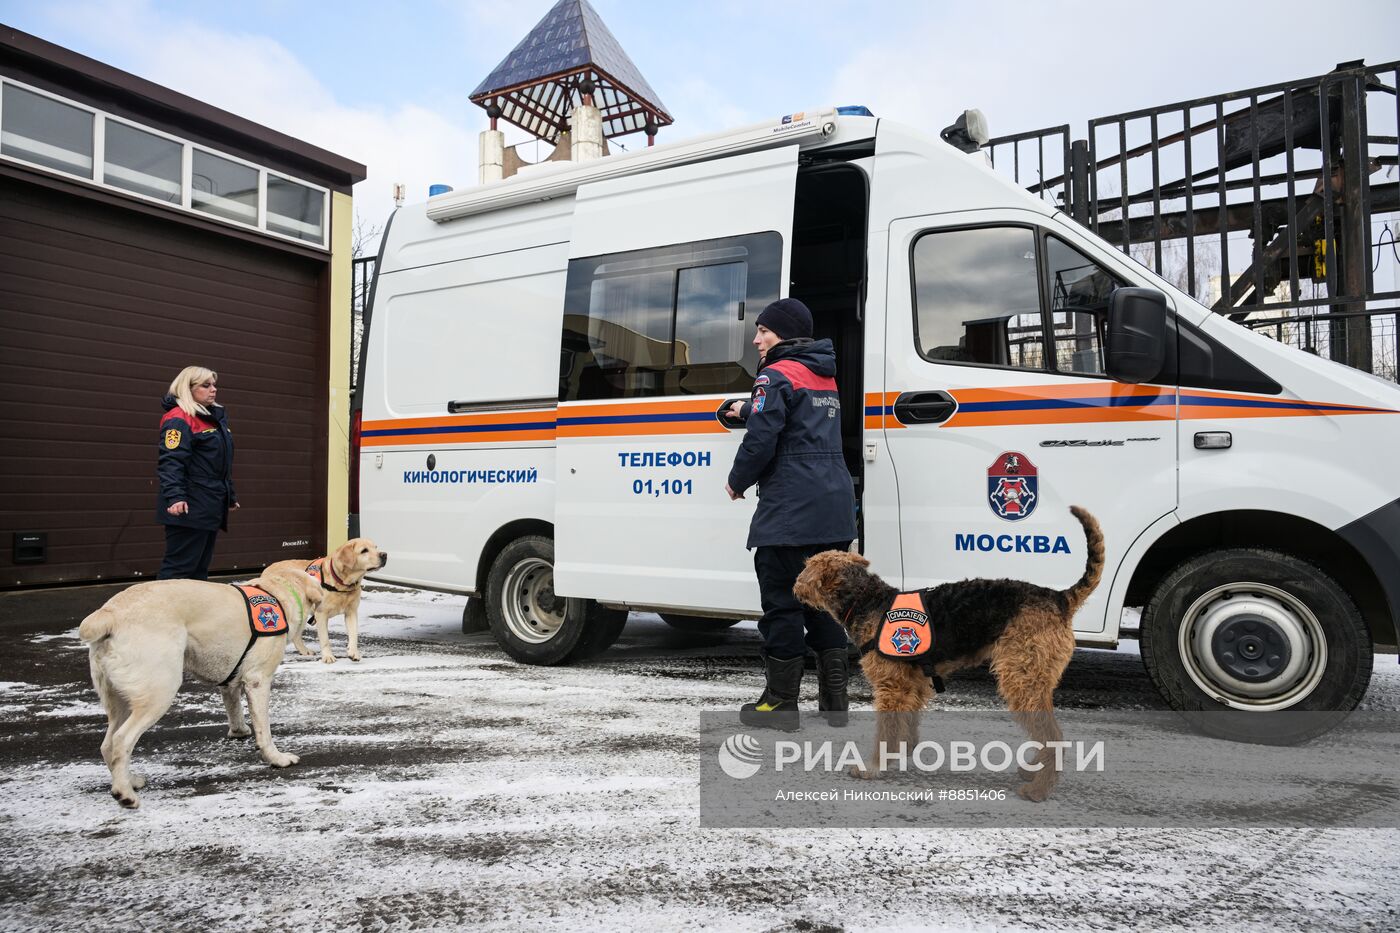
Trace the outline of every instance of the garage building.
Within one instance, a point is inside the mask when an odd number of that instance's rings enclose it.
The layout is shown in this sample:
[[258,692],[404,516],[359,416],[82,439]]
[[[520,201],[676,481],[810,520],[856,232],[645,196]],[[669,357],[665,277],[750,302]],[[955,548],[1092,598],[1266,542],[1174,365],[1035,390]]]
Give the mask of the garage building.
[[236,448],[234,479],[242,504],[215,550],[214,571],[246,571],[289,557],[315,558],[344,539],[347,489],[351,186],[365,176],[364,166],[13,29],[0,26],[0,587],[153,577],[163,552],[163,532],[155,517],[157,436],[161,397],[177,371],[193,363],[216,369]]

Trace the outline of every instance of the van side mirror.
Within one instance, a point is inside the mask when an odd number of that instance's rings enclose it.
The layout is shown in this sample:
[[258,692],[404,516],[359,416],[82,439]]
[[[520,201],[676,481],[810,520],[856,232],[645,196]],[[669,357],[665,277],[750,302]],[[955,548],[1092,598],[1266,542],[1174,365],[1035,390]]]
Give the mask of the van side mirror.
[[1165,364],[1167,345],[1167,309],[1165,296],[1154,288],[1122,287],[1112,293],[1107,325],[1106,366],[1107,374],[1117,381],[1134,384],[1152,381],[1160,375]]

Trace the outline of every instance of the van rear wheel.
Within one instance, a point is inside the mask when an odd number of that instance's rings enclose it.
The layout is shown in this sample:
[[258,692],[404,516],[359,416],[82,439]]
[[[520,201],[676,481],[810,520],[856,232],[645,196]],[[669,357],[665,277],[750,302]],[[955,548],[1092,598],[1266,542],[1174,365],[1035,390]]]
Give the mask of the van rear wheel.
[[611,627],[613,610],[604,610],[591,600],[556,596],[554,589],[554,541],[542,535],[530,535],[512,541],[497,556],[488,572],[486,592],[486,615],[493,636],[504,651],[518,662],[539,665],[555,665],[570,659],[582,644],[590,650],[597,652],[601,630],[588,637],[594,627]]
[[1311,563],[1283,553],[1253,548],[1230,548],[1203,553],[1185,562],[1163,578],[1144,613],[1140,634],[1140,648],[1147,671],[1165,700],[1207,734],[1227,739],[1268,744],[1292,744],[1323,733],[1341,721],[1359,703],[1369,684],[1373,660],[1370,635],[1353,601],[1329,575]]

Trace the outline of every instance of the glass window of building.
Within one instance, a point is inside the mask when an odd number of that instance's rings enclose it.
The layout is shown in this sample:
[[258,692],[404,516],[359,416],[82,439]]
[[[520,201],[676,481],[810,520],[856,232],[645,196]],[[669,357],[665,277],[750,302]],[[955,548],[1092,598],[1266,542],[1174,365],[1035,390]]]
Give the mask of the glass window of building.
[[182,182],[181,171],[182,144],[172,140],[108,119],[105,125],[104,158],[104,180],[107,184],[153,198],[175,204],[181,203]]
[[196,149],[192,155],[192,207],[197,210],[228,219],[252,225],[257,225],[258,170],[242,164]]
[[320,245],[324,240],[323,227],[324,196],[322,192],[301,184],[270,175],[267,179],[267,230],[282,234]]
[[10,84],[5,83],[0,107],[0,153],[48,168],[90,179],[93,175],[94,115],[90,112]]

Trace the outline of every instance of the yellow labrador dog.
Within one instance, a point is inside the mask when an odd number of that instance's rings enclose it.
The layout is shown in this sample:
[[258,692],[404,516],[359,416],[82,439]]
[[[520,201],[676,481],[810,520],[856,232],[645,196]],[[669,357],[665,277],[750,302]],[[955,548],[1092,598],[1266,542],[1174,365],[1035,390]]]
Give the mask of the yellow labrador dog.
[[145,777],[129,772],[131,754],[140,736],[166,712],[176,695],[185,672],[220,688],[229,720],[229,737],[248,737],[240,693],[246,698],[256,743],[264,761],[275,768],[297,764],[299,757],[280,751],[273,742],[267,717],[272,677],[283,657],[290,621],[307,608],[320,606],[322,589],[305,574],[266,573],[247,584],[247,593],[232,585],[190,580],[165,580],[138,584],[115,595],[80,624],[79,636],[89,646],[92,680],[110,721],[100,750],[112,776],[111,794],[123,807],[136,808],[141,803],[135,791],[145,785]]
[[[315,611],[315,625],[321,649],[321,660],[327,664],[334,663],[336,659],[331,649],[327,622],[333,617],[344,614],[348,638],[347,657],[354,661],[362,660],[358,645],[358,617],[361,595],[361,581],[367,572],[382,568],[387,562],[388,555],[369,538],[352,538],[328,556],[309,563],[296,560],[276,562],[264,571],[302,573],[311,575],[323,587],[325,598]],[[304,643],[302,636],[303,619],[294,620],[291,635],[292,642],[299,654],[310,657],[313,653]]]

